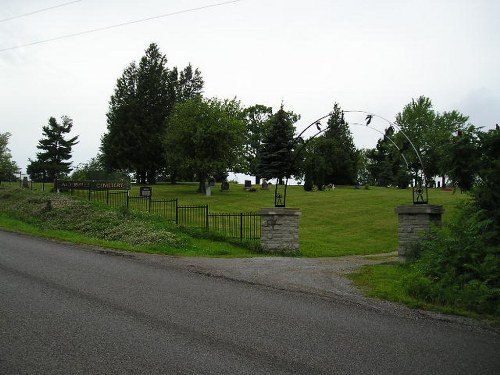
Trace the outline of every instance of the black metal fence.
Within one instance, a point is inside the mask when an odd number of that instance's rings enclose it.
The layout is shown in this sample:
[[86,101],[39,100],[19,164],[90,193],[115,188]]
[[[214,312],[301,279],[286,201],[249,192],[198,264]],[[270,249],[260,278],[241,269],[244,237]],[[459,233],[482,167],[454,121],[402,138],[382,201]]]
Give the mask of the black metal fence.
[[128,190],[92,190],[70,190],[71,194],[87,200],[104,203],[114,208],[125,207],[132,210],[147,212],[163,217],[166,221],[174,222],[180,226],[210,230],[221,234],[228,238],[252,241],[259,240],[261,236],[261,217],[259,213],[209,213],[209,205],[180,205],[178,199],[164,200],[153,200],[151,196],[131,196]]
[[196,228],[203,228],[208,229],[208,223],[209,209],[208,205],[178,205],[177,208],[176,219],[176,223],[181,226]]
[[257,240],[261,238],[261,215],[257,213],[213,213],[208,215],[208,228],[213,231],[220,233],[227,237],[240,239],[241,241],[246,240]]

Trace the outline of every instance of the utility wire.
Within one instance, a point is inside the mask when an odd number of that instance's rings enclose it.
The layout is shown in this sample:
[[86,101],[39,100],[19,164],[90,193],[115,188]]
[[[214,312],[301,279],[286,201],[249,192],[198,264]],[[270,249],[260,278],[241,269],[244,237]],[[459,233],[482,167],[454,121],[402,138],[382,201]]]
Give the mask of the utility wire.
[[4,48],[0,50],[2,52],[21,48],[34,45],[46,43],[58,40],[70,38],[82,35],[104,31],[129,25],[139,23],[145,22],[166,17],[187,13],[201,10],[235,3],[243,1],[244,0],[232,0],[198,7],[186,9],[169,13],[164,14],[141,19],[103,27],[88,30],[70,34],[68,34],[48,39],[33,42],[21,45]]
[[8,21],[15,19],[24,17],[43,12],[57,8],[69,5],[78,2],[83,1],[81,0],[75,0],[68,2],[57,5],[51,7],[45,8],[27,13],[2,19],[0,19],[0,23]]

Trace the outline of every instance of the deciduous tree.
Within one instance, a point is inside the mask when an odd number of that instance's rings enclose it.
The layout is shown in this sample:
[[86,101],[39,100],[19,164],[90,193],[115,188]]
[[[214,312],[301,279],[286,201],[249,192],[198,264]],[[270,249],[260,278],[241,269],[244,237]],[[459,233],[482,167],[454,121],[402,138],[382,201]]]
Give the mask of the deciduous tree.
[[11,134],[8,132],[4,133],[0,133],[0,181],[5,180],[9,180],[13,177],[14,173],[18,171],[18,167],[16,163],[12,159],[12,158],[8,144]]
[[260,184],[259,164],[259,160],[264,140],[269,132],[271,123],[268,121],[272,115],[272,109],[273,108],[258,104],[244,109],[243,112],[246,126],[245,157],[245,167],[243,172],[255,176],[255,183]]
[[235,100],[204,99],[198,96],[183,102],[177,103],[168,124],[168,130],[164,141],[166,146],[169,150],[169,154],[176,158],[175,161],[183,168],[191,170],[195,173],[199,184],[198,191],[202,193],[206,191],[205,181],[208,177],[234,168],[241,158],[244,140],[244,123],[240,103]]

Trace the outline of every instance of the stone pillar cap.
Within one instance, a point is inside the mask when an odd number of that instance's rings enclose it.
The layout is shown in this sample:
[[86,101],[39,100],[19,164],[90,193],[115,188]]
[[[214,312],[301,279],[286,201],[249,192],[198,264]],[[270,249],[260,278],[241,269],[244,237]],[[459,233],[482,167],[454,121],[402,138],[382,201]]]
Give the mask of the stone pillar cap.
[[417,204],[412,205],[408,205],[400,206],[395,209],[395,212],[399,214],[441,214],[445,211],[442,205]]

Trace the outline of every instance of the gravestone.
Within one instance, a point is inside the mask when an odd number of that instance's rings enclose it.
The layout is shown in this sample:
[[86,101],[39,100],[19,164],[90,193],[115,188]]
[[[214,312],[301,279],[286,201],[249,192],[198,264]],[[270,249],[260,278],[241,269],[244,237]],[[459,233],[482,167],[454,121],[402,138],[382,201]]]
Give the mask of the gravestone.
[[222,182],[221,187],[221,191],[224,192],[228,192],[229,190],[229,182],[226,180]]
[[261,187],[262,190],[269,190],[269,186],[268,182],[264,179],[263,179]]
[[22,188],[29,188],[29,184],[28,179],[27,177],[23,177],[22,184]]
[[248,191],[249,190],[252,188],[251,180],[245,180],[244,187],[244,189]]
[[143,197],[152,197],[152,189],[151,187],[143,186],[141,187],[140,188],[140,196]]

